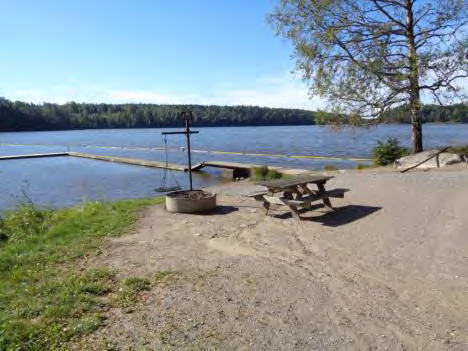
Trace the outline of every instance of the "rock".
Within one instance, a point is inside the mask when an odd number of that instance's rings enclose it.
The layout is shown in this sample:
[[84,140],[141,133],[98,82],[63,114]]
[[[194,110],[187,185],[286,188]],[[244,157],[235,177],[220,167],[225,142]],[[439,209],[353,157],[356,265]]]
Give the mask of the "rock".
[[[443,166],[449,165],[456,164],[464,162],[462,155],[458,154],[451,154],[453,155],[445,160],[445,164]],[[442,164],[441,165],[442,167]]]
[[[443,167],[449,165],[457,164],[465,161],[464,160],[463,155],[455,154],[447,152],[443,152],[438,156],[431,159],[416,168],[437,168],[437,158],[439,159],[439,163],[440,167]],[[403,157],[395,161],[394,166],[396,168],[409,168],[414,166],[422,162],[432,156],[436,154],[439,150],[431,150],[416,154]]]

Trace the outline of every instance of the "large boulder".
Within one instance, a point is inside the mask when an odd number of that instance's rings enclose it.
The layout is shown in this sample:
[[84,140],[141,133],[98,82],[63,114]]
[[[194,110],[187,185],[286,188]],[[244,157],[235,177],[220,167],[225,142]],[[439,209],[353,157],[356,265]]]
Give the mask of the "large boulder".
[[[464,155],[455,154],[447,152],[444,152],[417,167],[418,168],[437,168],[437,157],[439,161],[439,166],[442,167],[459,163],[466,162],[466,157],[463,157]],[[439,152],[439,150],[431,150],[403,157],[395,161],[394,167],[399,168],[409,168],[414,166],[433,156]]]

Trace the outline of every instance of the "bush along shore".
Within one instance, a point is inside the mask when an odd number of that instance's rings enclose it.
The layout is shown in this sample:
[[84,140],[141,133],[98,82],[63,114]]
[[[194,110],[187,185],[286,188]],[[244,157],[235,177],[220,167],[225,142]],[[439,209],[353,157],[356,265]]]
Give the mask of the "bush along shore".
[[137,277],[120,283],[111,271],[106,268],[87,270],[80,269],[79,264],[84,257],[99,254],[99,246],[105,238],[119,235],[127,231],[138,219],[140,210],[146,206],[162,202],[162,198],[149,199],[125,200],[111,203],[89,202],[75,208],[58,210],[42,209],[27,203],[8,213],[0,220],[0,350],[40,350],[63,349],[71,339],[96,330],[105,318],[103,313],[114,303],[133,302],[139,291],[146,289],[149,283]]

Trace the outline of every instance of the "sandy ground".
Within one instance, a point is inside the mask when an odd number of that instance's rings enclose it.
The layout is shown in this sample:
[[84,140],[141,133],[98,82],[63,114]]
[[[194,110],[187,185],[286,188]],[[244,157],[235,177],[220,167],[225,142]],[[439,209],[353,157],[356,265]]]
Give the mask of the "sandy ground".
[[116,349],[151,350],[468,350],[468,168],[451,171],[399,173],[352,172],[341,174],[327,184],[327,188],[342,187],[351,189],[343,199],[332,199],[337,211],[328,214],[322,206],[303,214],[304,220],[298,223],[280,208],[267,217],[258,202],[237,195],[252,189],[249,183],[238,183],[218,188],[220,209],[209,215],[168,214],[159,206],[149,208],[134,233],[109,241],[102,254],[90,261],[90,265],[107,266],[115,270],[120,277],[138,276],[153,277],[160,269],[177,273],[143,294],[141,304],[130,313],[118,308],[109,311],[106,326],[79,344],[79,349],[102,349],[104,339]]

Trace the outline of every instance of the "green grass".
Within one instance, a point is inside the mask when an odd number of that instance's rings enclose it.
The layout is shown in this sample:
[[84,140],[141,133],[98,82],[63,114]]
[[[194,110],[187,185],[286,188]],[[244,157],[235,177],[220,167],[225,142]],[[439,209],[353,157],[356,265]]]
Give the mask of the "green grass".
[[140,292],[149,290],[151,286],[151,281],[146,278],[136,277],[132,277],[125,280],[120,299],[121,299],[121,306],[125,308],[127,312],[133,311],[132,307],[138,299],[138,296]]
[[259,167],[253,167],[251,171],[251,178],[249,178],[253,181],[259,181],[270,180],[279,179],[283,178],[284,175],[276,170],[275,169],[271,169],[267,166],[261,166]]
[[468,145],[458,145],[456,146],[452,146],[448,149],[448,153],[449,152],[457,154],[461,154],[468,155]]
[[153,280],[155,284],[165,285],[173,283],[179,279],[181,279],[182,275],[178,272],[162,270],[159,270],[155,275]]
[[[46,209],[39,209],[27,204],[5,215],[0,224],[1,239],[0,248],[0,350],[44,350],[63,349],[66,342],[76,336],[92,332],[100,326],[104,317],[101,313],[108,307],[109,301],[106,297],[116,284],[114,274],[106,269],[83,270],[78,267],[79,259],[87,255],[97,254],[99,246],[105,238],[122,234],[134,224],[138,217],[139,210],[148,205],[158,203],[161,199],[140,199],[106,203],[90,202],[76,208],[54,211]],[[149,285],[143,280],[130,280],[124,283],[128,289],[140,290]]]

